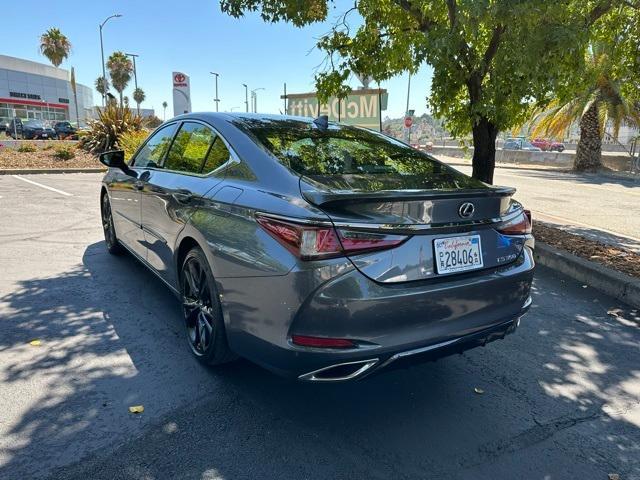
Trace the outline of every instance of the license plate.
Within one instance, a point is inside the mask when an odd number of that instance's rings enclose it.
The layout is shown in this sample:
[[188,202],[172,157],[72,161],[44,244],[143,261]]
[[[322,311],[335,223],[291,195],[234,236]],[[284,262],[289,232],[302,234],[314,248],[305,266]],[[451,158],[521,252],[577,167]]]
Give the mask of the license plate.
[[48,136],[48,134],[42,134],[43,139],[44,138],[47,138]]
[[454,237],[442,238],[434,240],[436,267],[437,274],[444,274],[461,272],[475,269],[483,267],[483,263],[480,236],[478,235],[470,235]]

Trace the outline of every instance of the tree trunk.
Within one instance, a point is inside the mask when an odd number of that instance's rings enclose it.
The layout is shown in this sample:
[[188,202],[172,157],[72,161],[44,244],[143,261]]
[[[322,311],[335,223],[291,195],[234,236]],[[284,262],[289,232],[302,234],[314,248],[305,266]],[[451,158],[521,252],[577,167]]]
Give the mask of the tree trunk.
[[580,136],[574,162],[574,169],[578,171],[596,171],[602,167],[601,154],[601,146],[602,140],[600,136],[599,113],[599,108],[598,101],[594,101],[580,119]]
[[477,123],[473,127],[473,142],[474,148],[472,164],[473,168],[472,177],[492,185],[495,166],[495,154],[496,152],[495,143],[498,131],[495,125],[485,117],[481,117]]
[[123,108],[124,107],[123,100],[123,92],[121,91],[119,92],[120,102],[120,108]]

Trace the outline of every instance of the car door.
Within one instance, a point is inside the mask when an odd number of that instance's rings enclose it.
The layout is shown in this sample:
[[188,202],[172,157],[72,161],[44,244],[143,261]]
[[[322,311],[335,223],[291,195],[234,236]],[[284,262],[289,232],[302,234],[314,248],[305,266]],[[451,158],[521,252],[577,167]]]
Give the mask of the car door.
[[149,169],[161,164],[168,150],[177,129],[178,124],[174,123],[165,126],[156,131],[136,154],[130,163],[130,168],[128,172],[119,170],[114,173],[114,178],[110,186],[111,201],[114,224],[118,238],[127,248],[143,259],[147,259],[147,246],[142,229],[141,216],[141,192],[149,175]]
[[197,206],[201,197],[221,182],[224,176],[219,168],[230,160],[230,153],[224,141],[213,130],[210,126],[194,121],[184,121],[180,127],[161,168],[150,169],[142,194],[142,225],[148,248],[147,262],[168,282],[173,285],[177,285],[174,264],[174,250],[177,238]]

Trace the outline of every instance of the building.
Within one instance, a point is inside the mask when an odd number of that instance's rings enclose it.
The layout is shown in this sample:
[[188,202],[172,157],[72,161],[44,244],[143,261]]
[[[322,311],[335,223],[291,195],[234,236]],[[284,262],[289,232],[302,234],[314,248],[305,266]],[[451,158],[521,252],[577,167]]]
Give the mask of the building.
[[[0,55],[0,122],[9,120],[15,116],[24,120],[31,119],[37,119],[55,121],[65,120],[76,121],[76,110],[69,71],[41,63]],[[92,117],[93,109],[93,92],[91,88],[77,83],[78,115],[81,123]]]

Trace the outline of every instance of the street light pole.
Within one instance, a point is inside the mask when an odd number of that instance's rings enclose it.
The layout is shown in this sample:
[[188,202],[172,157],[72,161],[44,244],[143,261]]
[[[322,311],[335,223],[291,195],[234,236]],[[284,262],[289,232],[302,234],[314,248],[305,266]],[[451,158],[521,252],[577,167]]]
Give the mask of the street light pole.
[[247,113],[249,112],[248,99],[248,88],[247,84],[243,84],[245,83],[241,84],[244,86],[245,90],[245,109]]
[[[125,53],[126,56],[132,57],[133,63],[134,78],[135,90],[139,89],[138,88],[137,78],[136,59],[139,55],[137,54]],[[136,101],[137,109],[137,114],[140,115],[140,108],[138,103]]]
[[115,14],[106,18],[99,26],[101,52],[103,79],[103,87],[104,93],[102,94],[103,106],[105,105],[106,89],[106,75],[104,55],[103,38],[102,30],[105,24],[112,18],[118,18],[123,16],[120,14]]
[[252,97],[252,108],[254,113],[257,113],[257,94],[256,92],[260,90],[266,90],[262,86],[251,91]]
[[216,112],[220,111],[219,110],[219,106],[218,89],[218,80],[219,74],[215,72],[211,72],[209,73],[215,76],[215,96],[214,100],[216,107]]

